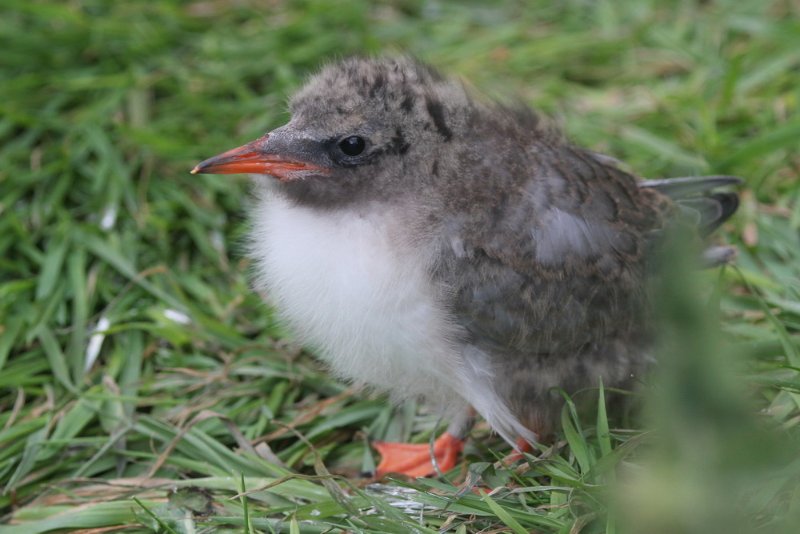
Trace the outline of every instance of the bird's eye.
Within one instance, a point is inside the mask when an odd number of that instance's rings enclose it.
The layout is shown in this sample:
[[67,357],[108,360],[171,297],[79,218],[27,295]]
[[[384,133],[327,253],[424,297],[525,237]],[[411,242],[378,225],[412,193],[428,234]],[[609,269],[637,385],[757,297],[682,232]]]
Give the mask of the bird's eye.
[[340,141],[338,146],[343,153],[348,156],[356,156],[362,153],[366,146],[365,140],[359,136],[349,136]]

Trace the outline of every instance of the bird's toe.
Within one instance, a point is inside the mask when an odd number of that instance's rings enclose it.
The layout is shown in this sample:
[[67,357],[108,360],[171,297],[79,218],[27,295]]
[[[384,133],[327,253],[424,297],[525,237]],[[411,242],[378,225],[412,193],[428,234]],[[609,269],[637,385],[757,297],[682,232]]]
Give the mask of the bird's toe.
[[428,444],[416,444],[378,441],[373,442],[373,446],[380,453],[382,458],[377,468],[376,473],[378,477],[391,473],[397,473],[412,477],[418,477],[433,476],[437,471],[432,461],[434,458],[440,472],[445,472],[453,468],[456,464],[464,445],[464,440],[446,432],[436,439],[432,447]]

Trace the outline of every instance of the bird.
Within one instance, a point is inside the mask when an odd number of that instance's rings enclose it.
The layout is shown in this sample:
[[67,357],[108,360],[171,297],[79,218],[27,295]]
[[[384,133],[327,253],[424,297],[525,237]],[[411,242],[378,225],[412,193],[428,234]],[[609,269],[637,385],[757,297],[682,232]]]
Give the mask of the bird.
[[[597,386],[628,388],[649,368],[653,342],[647,286],[659,240],[673,220],[690,220],[698,237],[709,234],[737,210],[738,194],[725,190],[740,183],[736,177],[715,176],[644,180],[626,171],[616,159],[573,145],[557,127],[527,106],[485,98],[467,84],[409,56],[350,57],[322,66],[289,101],[290,121],[255,140],[199,163],[191,173],[252,174],[254,199],[250,214],[249,252],[254,264],[254,287],[265,294],[284,322],[338,376],[356,385],[385,393],[394,401],[422,397],[451,423],[432,445],[374,442],[383,457],[376,472],[426,476],[455,467],[475,412],[516,449],[528,448],[555,431],[564,396]],[[727,262],[732,254],[728,248],[714,247],[704,255],[709,265]]]

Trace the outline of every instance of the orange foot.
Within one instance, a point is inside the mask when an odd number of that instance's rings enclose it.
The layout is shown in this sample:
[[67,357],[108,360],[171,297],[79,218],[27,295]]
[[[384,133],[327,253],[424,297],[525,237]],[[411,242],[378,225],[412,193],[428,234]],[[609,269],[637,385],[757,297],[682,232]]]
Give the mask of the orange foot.
[[[422,477],[434,475],[436,471],[431,461],[431,449],[429,444],[415,444],[375,441],[373,445],[383,457],[377,468],[376,475],[380,477],[388,473],[397,473],[412,477]],[[464,445],[464,441],[447,432],[434,441],[433,452],[440,470],[445,472],[453,468]]]

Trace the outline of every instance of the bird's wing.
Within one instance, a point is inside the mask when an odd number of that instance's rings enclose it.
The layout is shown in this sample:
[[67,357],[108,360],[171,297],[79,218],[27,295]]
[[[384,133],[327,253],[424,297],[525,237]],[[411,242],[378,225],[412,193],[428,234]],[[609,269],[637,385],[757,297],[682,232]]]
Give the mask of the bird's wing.
[[687,209],[696,214],[698,226],[706,233],[735,211],[735,203],[727,193],[705,194],[712,187],[733,183],[726,177],[713,177],[708,180],[693,179],[641,182],[618,168],[613,161],[576,148],[566,146],[539,156],[534,171],[511,192],[498,198],[493,217],[470,227],[463,227],[449,241],[450,253],[440,267],[453,294],[453,312],[474,340],[516,353],[543,354],[572,351],[611,337],[633,336],[644,329],[646,258],[652,240],[676,212]]
[[702,236],[708,235],[727,219],[737,210],[739,203],[738,194],[727,191],[714,191],[721,187],[741,185],[742,180],[732,176],[702,176],[700,177],[687,177],[652,180],[644,180],[638,183],[640,187],[654,190],[671,197],[686,216],[694,218],[693,222]]

